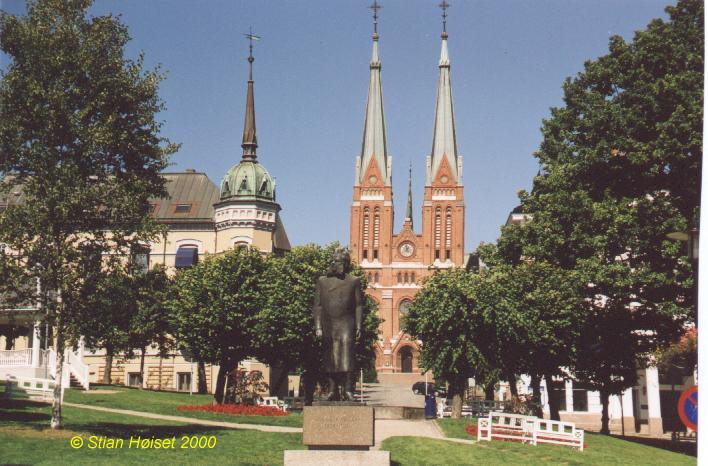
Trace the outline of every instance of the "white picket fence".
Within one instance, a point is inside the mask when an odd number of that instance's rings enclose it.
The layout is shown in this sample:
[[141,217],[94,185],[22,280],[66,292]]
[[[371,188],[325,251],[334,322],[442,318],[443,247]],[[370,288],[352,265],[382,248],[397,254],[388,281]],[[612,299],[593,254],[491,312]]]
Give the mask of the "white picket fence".
[[478,418],[477,441],[490,441],[494,439],[500,439],[518,441],[535,445],[541,443],[562,445],[577,448],[582,452],[584,448],[584,431],[576,428],[574,423],[570,422],[546,420],[535,417],[506,413],[492,412],[488,416]]

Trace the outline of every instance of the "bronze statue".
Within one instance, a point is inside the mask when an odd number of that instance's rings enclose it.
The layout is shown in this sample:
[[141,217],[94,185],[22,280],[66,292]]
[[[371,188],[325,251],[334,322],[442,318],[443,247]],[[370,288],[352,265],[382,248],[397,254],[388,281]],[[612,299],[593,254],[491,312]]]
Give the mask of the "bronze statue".
[[348,274],[350,267],[350,255],[346,249],[337,249],[334,254],[334,258],[326,276],[318,278],[313,309],[317,337],[323,337],[324,371],[329,376],[329,392],[326,398],[331,401],[348,400],[353,402],[354,372],[354,350],[355,340],[360,335],[364,302],[359,278]]

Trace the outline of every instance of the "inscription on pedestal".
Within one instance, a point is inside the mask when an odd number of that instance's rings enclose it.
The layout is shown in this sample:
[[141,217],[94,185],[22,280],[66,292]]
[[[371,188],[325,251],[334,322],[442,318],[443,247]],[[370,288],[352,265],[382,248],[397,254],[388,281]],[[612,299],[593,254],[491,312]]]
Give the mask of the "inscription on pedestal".
[[303,435],[303,443],[310,447],[331,447],[359,449],[363,447],[367,448],[374,445],[374,412],[373,407],[365,406],[312,406],[304,408]]

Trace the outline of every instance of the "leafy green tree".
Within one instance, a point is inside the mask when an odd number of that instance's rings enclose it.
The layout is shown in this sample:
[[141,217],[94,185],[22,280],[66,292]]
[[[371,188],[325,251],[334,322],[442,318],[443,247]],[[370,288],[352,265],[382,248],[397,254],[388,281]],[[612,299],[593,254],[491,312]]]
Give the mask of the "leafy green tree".
[[[644,31],[638,31],[630,44],[619,37],[611,37],[609,54],[586,63],[584,71],[564,84],[564,107],[551,109],[551,117],[543,122],[543,141],[537,155],[542,168],[530,193],[521,193],[522,210],[533,218],[528,224],[505,227],[499,243],[499,253],[509,264],[518,264],[526,260],[543,261],[583,275],[587,283],[581,336],[575,343],[575,359],[571,368],[580,378],[600,390],[605,414],[609,395],[634,384],[634,371],[656,346],[675,339],[685,321],[695,318],[693,271],[680,246],[666,239],[667,232],[683,230],[696,221],[702,153],[704,8],[702,1],[682,0],[667,9],[671,20],[653,20]],[[607,431],[607,414],[603,416],[603,432]]]
[[[334,243],[324,247],[309,245],[294,248],[280,257],[271,256],[268,262],[264,287],[266,303],[259,313],[255,325],[255,346],[257,358],[272,366],[280,368],[281,376],[286,377],[289,372],[300,371],[303,376],[307,402],[311,401],[314,388],[317,382],[321,382],[325,379],[321,373],[322,361],[321,341],[315,338],[313,315],[312,309],[317,278],[326,274],[338,244]],[[360,337],[356,342],[355,355],[358,368],[365,369],[370,366],[374,358],[373,347],[378,333],[379,321],[372,301],[367,298],[367,305],[364,311],[362,329]],[[364,275],[359,267],[353,267],[351,272],[361,278],[363,291],[366,286]],[[274,382],[273,387],[278,387],[283,381]]]
[[214,397],[217,403],[223,403],[226,377],[244,358],[254,355],[254,334],[258,313],[265,305],[263,281],[266,268],[266,259],[257,249],[237,248],[218,256],[212,256],[190,268],[179,272],[175,278],[174,289],[174,298],[169,301],[172,333],[177,341],[178,347],[185,350],[197,360],[220,365]]
[[[523,373],[530,375],[536,386],[542,377],[546,379],[549,395],[553,394],[551,389],[554,376],[567,376],[562,368],[568,368],[574,360],[574,344],[579,336],[584,298],[583,290],[588,284],[578,278],[575,273],[544,262],[528,261],[515,266],[498,266],[486,273],[482,273],[478,294],[478,299],[484,310],[485,319],[495,330],[496,343],[489,347],[496,349],[498,365],[508,374]],[[549,405],[552,419],[560,421],[558,401],[554,396],[549,396]],[[534,396],[540,397],[537,385]]]
[[447,382],[453,399],[452,417],[457,418],[461,417],[462,401],[468,378],[474,377],[482,386],[498,380],[499,373],[495,361],[491,359],[495,353],[490,347],[494,342],[494,329],[486,324],[483,308],[478,301],[479,276],[460,269],[449,269],[436,273],[424,281],[423,285],[408,308],[408,315],[404,322],[404,331],[423,342],[421,349],[419,364],[426,370],[431,370],[437,380]]
[[83,277],[77,294],[84,298],[72,304],[75,314],[74,324],[69,333],[83,335],[86,348],[93,350],[103,349],[105,353],[105,366],[102,383],[108,384],[112,383],[112,366],[115,355],[130,350],[129,340],[130,324],[135,312],[135,301],[136,295],[133,288],[133,282],[126,265],[115,259],[105,264],[97,254],[91,259],[80,261],[78,275]]
[[164,266],[159,265],[146,272],[135,274],[132,279],[133,290],[135,294],[134,309],[130,319],[128,351],[130,357],[135,349],[140,350],[140,386],[143,387],[145,355],[147,348],[153,345],[157,347],[160,357],[166,357],[172,346],[173,341],[169,334],[169,315],[167,304],[171,287],[171,283]]
[[[0,82],[0,174],[5,175],[0,185],[0,193],[22,192],[22,201],[0,214],[0,240],[23,260],[26,276],[40,278],[43,289],[54,291],[55,298],[45,306],[48,324],[54,327],[58,360],[57,377],[61,380],[65,342],[75,340],[78,336],[69,332],[75,325],[75,305],[83,299],[77,294],[82,277],[75,274],[76,265],[87,247],[126,253],[131,241],[146,240],[152,230],[148,198],[165,195],[164,181],[160,174],[176,147],[159,136],[160,124],[155,118],[163,106],[156,92],[162,76],[158,70],[144,71],[142,56],[135,60],[125,59],[123,52],[129,37],[126,27],[111,15],[86,18],[91,0],[29,0],[24,17],[0,12],[0,48],[10,59]],[[61,387],[55,389],[51,424],[54,429],[61,427]]]

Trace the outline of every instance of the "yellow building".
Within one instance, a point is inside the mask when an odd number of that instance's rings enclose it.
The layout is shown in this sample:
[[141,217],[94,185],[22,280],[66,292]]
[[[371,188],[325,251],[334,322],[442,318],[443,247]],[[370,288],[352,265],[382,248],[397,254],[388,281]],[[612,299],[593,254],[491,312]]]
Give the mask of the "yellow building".
[[[281,208],[276,199],[275,182],[263,165],[257,160],[257,145],[252,68],[254,57],[250,56],[241,160],[227,171],[219,187],[204,174],[193,169],[172,173],[164,173],[168,197],[150,200],[153,207],[152,215],[167,228],[164,236],[149,244],[135,258],[146,267],[164,264],[169,273],[191,266],[209,254],[219,254],[232,248],[242,246],[253,247],[264,253],[280,253],[290,249],[290,244],[279,214]],[[16,331],[12,337],[0,336],[0,379],[12,376],[39,379],[53,379],[52,359],[56,357],[47,343],[48,333],[39,322],[38,308],[31,304],[20,309],[3,309],[0,302],[0,325],[12,325]],[[156,349],[150,349],[146,357],[143,383],[146,388],[188,391],[197,389],[197,367],[177,352],[164,359],[159,357]],[[67,385],[70,381],[83,386],[102,381],[105,369],[105,355],[104,351],[88,352],[81,346],[67,351]],[[140,383],[139,358],[126,359],[116,354],[112,364],[111,383],[135,385]],[[248,370],[262,370],[267,381],[269,377],[269,368],[256,360],[246,360],[240,366]],[[218,368],[207,365],[205,369],[209,392],[215,387]]]

